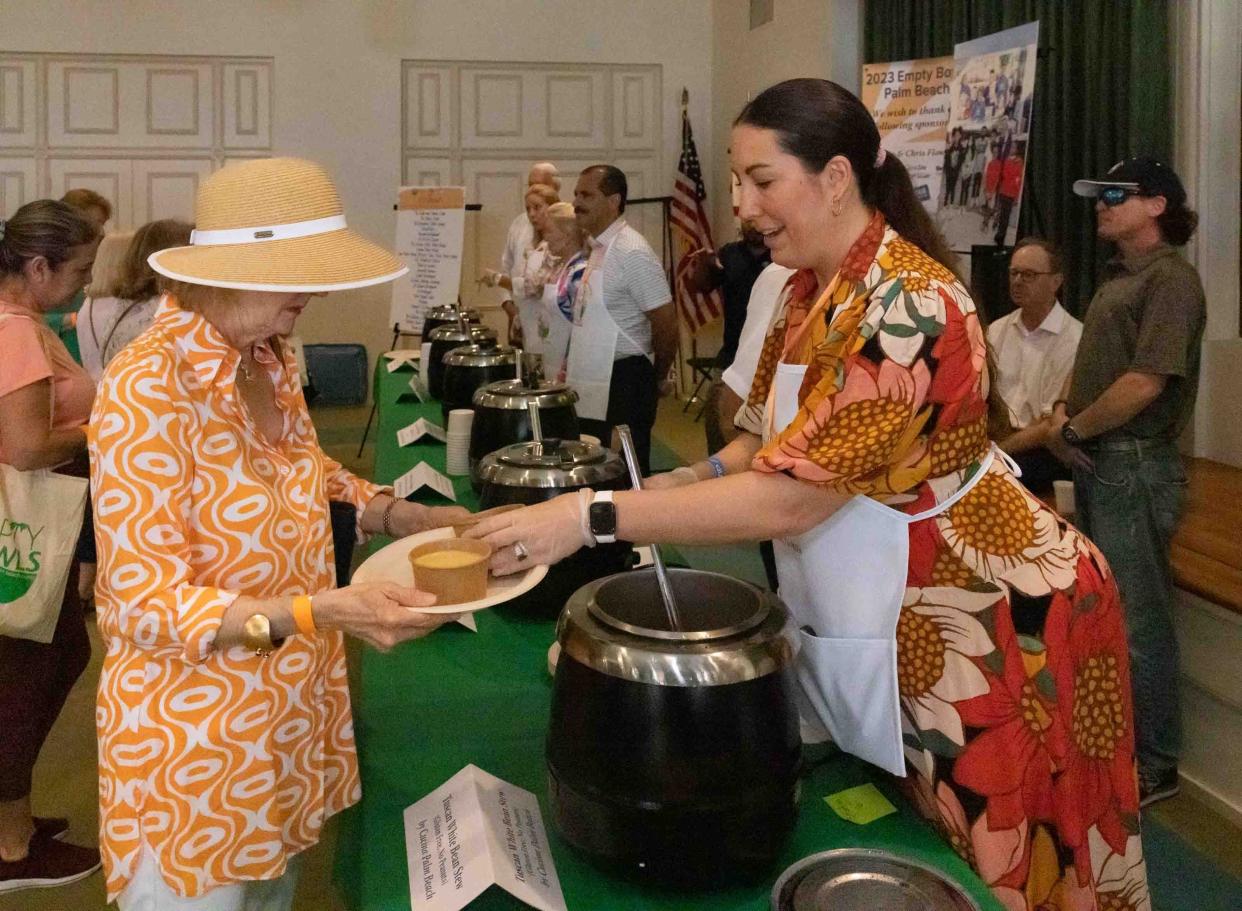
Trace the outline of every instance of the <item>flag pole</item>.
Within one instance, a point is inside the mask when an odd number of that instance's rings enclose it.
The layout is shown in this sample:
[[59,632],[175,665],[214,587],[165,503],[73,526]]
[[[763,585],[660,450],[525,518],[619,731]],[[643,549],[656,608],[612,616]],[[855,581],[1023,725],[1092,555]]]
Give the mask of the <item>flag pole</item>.
[[[684,332],[685,326],[682,319],[683,311],[683,303],[680,299],[682,291],[677,282],[676,275],[676,248],[673,241],[671,219],[666,219],[666,225],[672,270],[672,285],[678,329],[677,368],[677,395],[679,400],[684,397],[689,387],[686,375],[686,361]],[[683,86],[680,100],[681,116],[682,147],[684,150],[688,123],[688,103],[689,99],[688,88]]]

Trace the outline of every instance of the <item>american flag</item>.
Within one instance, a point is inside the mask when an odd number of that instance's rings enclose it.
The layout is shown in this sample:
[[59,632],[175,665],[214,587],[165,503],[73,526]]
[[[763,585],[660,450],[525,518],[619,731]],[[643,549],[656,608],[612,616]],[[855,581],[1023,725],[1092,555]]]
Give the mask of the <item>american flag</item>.
[[682,318],[692,333],[721,316],[722,306],[718,292],[714,291],[706,295],[691,291],[685,283],[690,267],[690,253],[701,248],[713,249],[710,225],[705,209],[706,190],[687,112],[683,107],[682,134],[682,149],[673,191],[670,218],[674,230],[675,294]]

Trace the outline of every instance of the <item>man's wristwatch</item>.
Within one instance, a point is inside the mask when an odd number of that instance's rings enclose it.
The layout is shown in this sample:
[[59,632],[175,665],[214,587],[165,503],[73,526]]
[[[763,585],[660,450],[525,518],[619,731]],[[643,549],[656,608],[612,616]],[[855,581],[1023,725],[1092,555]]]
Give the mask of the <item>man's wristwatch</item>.
[[1066,443],[1075,447],[1081,447],[1086,440],[1075,430],[1068,421],[1061,427],[1061,434]]
[[612,543],[616,541],[617,519],[616,507],[613,501],[613,491],[609,490],[595,491],[588,512],[589,530],[598,543]]

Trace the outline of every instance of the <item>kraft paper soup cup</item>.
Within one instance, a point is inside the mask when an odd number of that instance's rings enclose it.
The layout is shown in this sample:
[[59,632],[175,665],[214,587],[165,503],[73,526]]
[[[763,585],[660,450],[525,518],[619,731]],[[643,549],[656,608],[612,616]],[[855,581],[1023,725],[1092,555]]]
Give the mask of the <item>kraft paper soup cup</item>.
[[491,553],[490,545],[480,540],[456,538],[450,538],[425,543],[412,549],[408,555],[417,589],[435,594],[438,606],[466,603],[486,597],[488,584],[488,559]]

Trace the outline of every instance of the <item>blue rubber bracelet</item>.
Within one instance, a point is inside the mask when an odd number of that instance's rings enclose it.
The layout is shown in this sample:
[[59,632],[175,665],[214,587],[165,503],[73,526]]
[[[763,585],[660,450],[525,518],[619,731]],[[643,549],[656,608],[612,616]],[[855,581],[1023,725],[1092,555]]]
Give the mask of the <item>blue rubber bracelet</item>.
[[715,477],[723,477],[726,473],[726,472],[723,462],[715,455],[710,455],[707,460],[713,471]]

